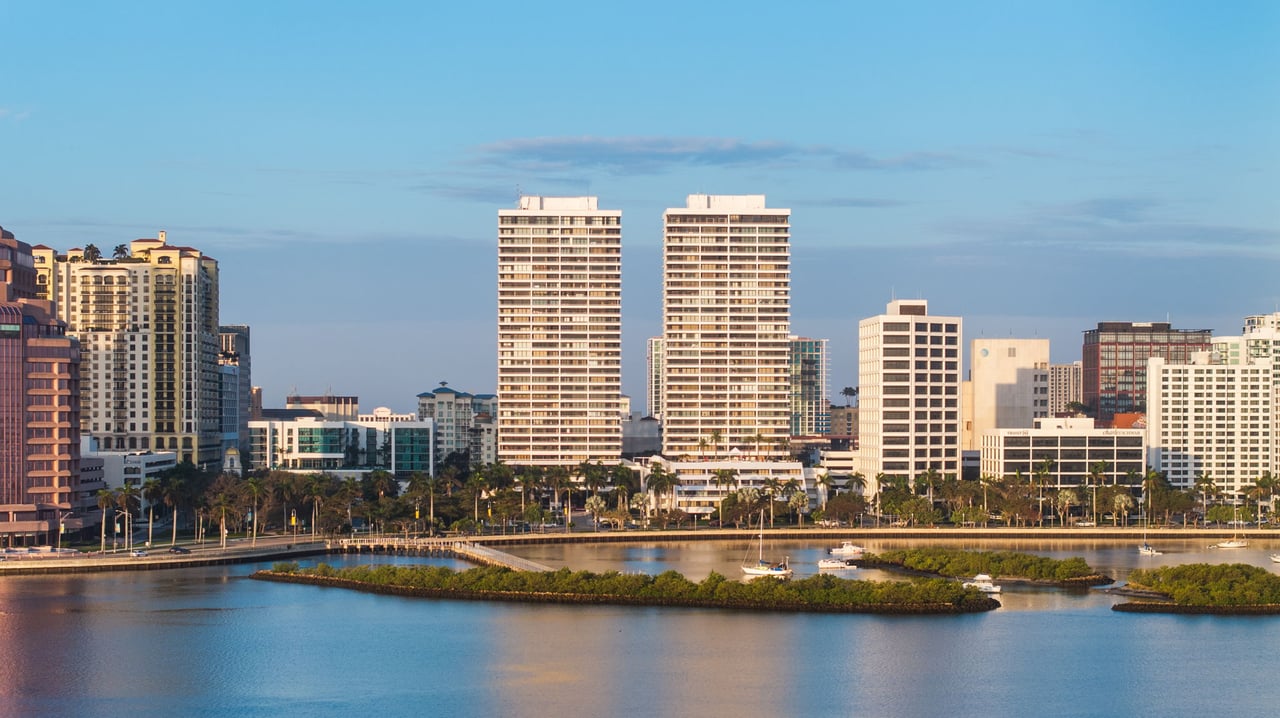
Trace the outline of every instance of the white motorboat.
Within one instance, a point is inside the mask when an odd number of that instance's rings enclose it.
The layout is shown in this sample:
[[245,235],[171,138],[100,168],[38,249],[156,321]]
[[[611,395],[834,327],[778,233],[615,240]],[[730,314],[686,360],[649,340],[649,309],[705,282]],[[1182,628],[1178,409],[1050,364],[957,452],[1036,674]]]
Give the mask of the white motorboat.
[[749,564],[744,560],[741,570],[745,575],[750,577],[767,576],[782,578],[790,578],[794,572],[789,565],[789,557],[785,557],[779,562],[770,562],[765,560],[763,556],[763,540],[764,512],[761,510],[760,531],[758,541],[758,556],[755,563]]
[[1213,545],[1211,548],[1230,549],[1246,548],[1249,544],[1249,540],[1237,538],[1232,538]]
[[1272,562],[1276,563],[1280,563],[1280,553],[1272,553],[1269,557]]
[[1162,552],[1161,552],[1149,544],[1144,542],[1138,549],[1139,554],[1145,556],[1155,556],[1162,555]]
[[992,576],[985,574],[978,574],[972,580],[964,582],[963,586],[967,588],[975,588],[982,592],[991,594],[1000,593],[1002,589],[999,585],[994,584]]
[[852,559],[826,558],[818,561],[818,568],[821,570],[841,570],[856,569],[857,567],[855,563]]
[[839,557],[850,558],[861,558],[865,552],[865,548],[848,541],[844,541],[839,547],[833,548],[828,550],[828,554]]

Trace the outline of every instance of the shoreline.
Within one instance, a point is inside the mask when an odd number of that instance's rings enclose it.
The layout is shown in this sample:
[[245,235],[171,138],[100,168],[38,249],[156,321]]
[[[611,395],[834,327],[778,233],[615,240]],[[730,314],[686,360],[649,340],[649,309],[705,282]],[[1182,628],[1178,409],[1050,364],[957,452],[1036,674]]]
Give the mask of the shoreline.
[[[126,553],[103,555],[89,552],[73,558],[28,557],[20,554],[0,562],[0,576],[63,574],[172,569],[252,562],[346,553],[339,543],[349,536],[322,537],[259,537],[257,546],[248,545],[248,539],[233,539],[227,547],[179,544],[192,549],[191,554],[168,554],[168,546],[153,546],[148,557],[132,557]],[[764,530],[765,537],[774,540],[838,541],[843,540],[892,540],[949,542],[971,540],[1037,540],[1082,543],[1105,541],[1141,541],[1141,527],[1037,528],[1000,527],[864,528],[790,527]],[[568,543],[645,543],[755,540],[759,530],[726,528],[701,528],[677,530],[622,530],[458,536],[456,540],[498,548],[505,546]],[[1280,540],[1280,531],[1269,529],[1235,531],[1225,529],[1167,528],[1146,531],[1146,541],[1177,540],[1207,541],[1235,536],[1256,540]],[[399,536],[386,534],[388,541],[395,541]]]

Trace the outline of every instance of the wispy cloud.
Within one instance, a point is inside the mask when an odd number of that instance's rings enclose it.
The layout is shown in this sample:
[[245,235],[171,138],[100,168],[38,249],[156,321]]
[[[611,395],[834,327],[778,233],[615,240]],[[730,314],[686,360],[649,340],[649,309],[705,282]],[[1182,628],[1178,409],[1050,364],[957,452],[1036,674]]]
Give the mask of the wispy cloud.
[[890,156],[878,156],[856,149],[773,141],[749,141],[732,138],[696,137],[585,137],[549,137],[512,139],[479,146],[473,150],[472,164],[509,170],[541,172],[599,171],[609,173],[657,174],[691,166],[710,166],[726,168],[803,166],[808,169],[856,171],[927,171],[979,165],[974,159],[943,152],[913,152]]
[[7,107],[0,107],[0,120],[7,120],[15,122],[19,122],[27,119],[30,115],[30,111],[24,110],[17,110]]
[[1158,210],[1169,210],[1169,205],[1156,199],[1135,197],[1091,198],[1073,203],[1035,207],[1023,215],[1006,219],[949,221],[938,226],[941,234],[1007,249],[1021,248],[1028,249],[1040,248],[1086,253],[1126,254],[1168,258],[1229,257],[1280,259],[1280,229],[1224,225],[1157,215]]

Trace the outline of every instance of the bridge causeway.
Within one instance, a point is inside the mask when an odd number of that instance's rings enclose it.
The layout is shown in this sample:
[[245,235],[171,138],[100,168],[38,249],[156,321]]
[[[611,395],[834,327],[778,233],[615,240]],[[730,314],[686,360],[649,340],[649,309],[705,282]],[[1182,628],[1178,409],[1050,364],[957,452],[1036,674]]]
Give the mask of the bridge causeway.
[[482,565],[500,566],[519,571],[545,572],[556,570],[551,567],[463,539],[453,538],[409,538],[385,536],[349,539],[342,539],[334,543],[334,547],[344,552],[360,552],[450,556]]

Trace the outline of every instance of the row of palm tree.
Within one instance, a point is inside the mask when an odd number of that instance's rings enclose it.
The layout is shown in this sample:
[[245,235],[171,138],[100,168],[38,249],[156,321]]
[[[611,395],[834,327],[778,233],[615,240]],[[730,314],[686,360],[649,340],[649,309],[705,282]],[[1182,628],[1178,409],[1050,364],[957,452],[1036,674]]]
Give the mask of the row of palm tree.
[[[1011,525],[1043,524],[1045,517],[1056,514],[1060,526],[1076,507],[1096,524],[1101,514],[1109,513],[1114,524],[1120,525],[1138,505],[1137,496],[1149,496],[1152,514],[1164,516],[1166,523],[1178,514],[1198,520],[1211,520],[1211,499],[1222,498],[1233,505],[1244,499],[1255,501],[1258,516],[1273,505],[1279,482],[1268,470],[1258,477],[1248,489],[1236,496],[1225,495],[1207,475],[1200,475],[1191,489],[1174,489],[1163,473],[1149,468],[1142,476],[1132,470],[1121,480],[1110,473],[1107,461],[1091,464],[1082,484],[1076,487],[1051,486],[1052,462],[1043,460],[1029,476],[1019,472],[1004,477],[984,476],[976,481],[964,480],[929,469],[910,482],[905,477],[877,474],[874,491],[867,498],[868,509],[877,517],[888,515],[907,518],[907,523],[935,523],[946,518],[959,523],[986,523],[993,517]],[[846,478],[847,489],[863,493],[868,482],[860,473]],[[827,487],[824,496],[830,493],[830,477],[819,477],[819,484]],[[1201,508],[1199,517],[1193,517],[1198,498]]]

